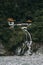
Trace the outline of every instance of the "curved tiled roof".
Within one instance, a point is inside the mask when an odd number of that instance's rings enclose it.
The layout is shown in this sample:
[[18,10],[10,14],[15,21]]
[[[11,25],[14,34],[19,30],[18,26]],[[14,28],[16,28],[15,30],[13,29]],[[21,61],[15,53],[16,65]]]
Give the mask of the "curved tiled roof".
[[25,22],[30,23],[32,22],[32,20],[28,20]]
[[6,19],[11,22],[15,21],[15,19],[11,18]]

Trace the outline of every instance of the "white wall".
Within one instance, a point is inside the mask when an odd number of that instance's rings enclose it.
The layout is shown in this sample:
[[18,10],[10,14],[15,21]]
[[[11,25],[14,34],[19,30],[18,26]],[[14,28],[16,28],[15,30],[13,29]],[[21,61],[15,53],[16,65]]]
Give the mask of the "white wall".
[[13,29],[14,25],[14,22],[8,22],[8,25],[12,27]]

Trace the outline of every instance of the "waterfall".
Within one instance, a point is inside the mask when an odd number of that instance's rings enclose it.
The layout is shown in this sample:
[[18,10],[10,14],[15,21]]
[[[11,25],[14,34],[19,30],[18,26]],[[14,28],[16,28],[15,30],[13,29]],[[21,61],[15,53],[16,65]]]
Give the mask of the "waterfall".
[[[25,30],[27,34],[28,32],[28,36],[30,37],[30,42],[28,43],[30,47],[31,43],[32,45],[32,41],[31,34],[26,30]],[[27,39],[27,35],[26,33],[26,37]]]
[[[26,36],[25,44],[27,45],[28,49],[26,53],[24,54],[26,55],[29,54],[27,55],[31,54],[31,48],[32,40],[31,35],[27,30],[27,28],[23,28],[25,29],[22,28],[24,32]],[[29,42],[27,36],[29,36],[30,40]]]
[[16,55],[20,55],[21,51],[21,48],[19,46],[16,50]]
[[[31,54],[31,44],[32,44],[32,38],[31,38],[31,34],[28,32],[27,27],[22,27],[21,29],[22,29],[25,35],[26,35],[24,42],[22,44],[23,44],[23,48],[19,47],[16,49],[16,53],[17,55],[23,55],[24,54],[24,55],[28,55]],[[27,46],[28,47],[28,50],[25,52],[25,46]],[[28,39],[28,37],[30,38]],[[30,40],[29,40],[30,39]]]

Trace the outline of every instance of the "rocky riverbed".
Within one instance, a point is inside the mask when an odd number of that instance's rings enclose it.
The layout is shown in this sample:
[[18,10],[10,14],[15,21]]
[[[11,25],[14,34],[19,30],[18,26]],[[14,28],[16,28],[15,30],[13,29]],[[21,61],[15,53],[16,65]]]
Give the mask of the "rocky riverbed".
[[30,56],[27,52],[27,54],[23,56],[19,56],[13,55],[15,56],[0,56],[0,65],[43,65],[43,52],[42,54],[43,50],[43,46],[40,47],[42,48],[38,48],[40,49],[35,53],[34,53],[31,55]]
[[0,65],[43,65],[43,54],[39,53],[40,54],[34,54],[30,56],[31,55],[25,56],[4,56],[0,57]]

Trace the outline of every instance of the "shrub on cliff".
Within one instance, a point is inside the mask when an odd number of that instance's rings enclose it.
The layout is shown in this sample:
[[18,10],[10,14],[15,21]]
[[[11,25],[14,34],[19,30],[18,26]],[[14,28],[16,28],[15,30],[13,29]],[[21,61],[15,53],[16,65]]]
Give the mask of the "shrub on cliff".
[[21,30],[22,29],[16,26],[14,26],[16,27],[12,29],[8,29],[10,28],[5,26],[3,27],[4,26],[0,26],[0,38],[2,41],[2,43],[6,50],[8,50],[14,46],[15,47],[20,46],[18,45],[22,45],[22,43],[24,40],[24,36],[25,36],[23,31]]
[[28,31],[31,33],[33,41],[38,42],[43,42],[43,22],[36,22],[32,23],[32,24],[29,28],[28,26]]

